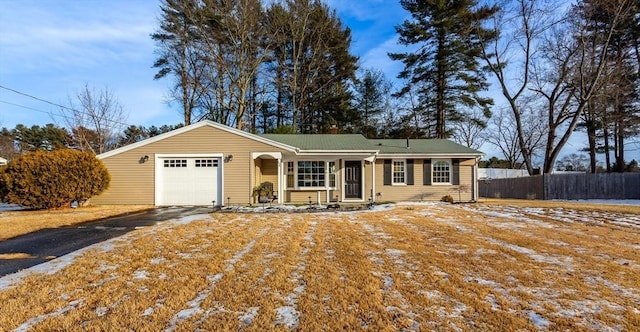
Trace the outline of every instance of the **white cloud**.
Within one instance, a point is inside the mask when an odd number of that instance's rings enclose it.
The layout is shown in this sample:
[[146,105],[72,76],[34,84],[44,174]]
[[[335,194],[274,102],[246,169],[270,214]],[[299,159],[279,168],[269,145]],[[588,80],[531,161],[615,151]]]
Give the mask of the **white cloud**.
[[17,1],[3,4],[5,15],[1,18],[0,29],[3,33],[0,44],[2,50],[3,74],[40,70],[45,67],[55,67],[73,66],[86,67],[112,61],[120,61],[140,57],[140,51],[153,47],[149,35],[154,29],[157,3],[146,2],[147,7],[124,5],[130,2],[111,1],[108,6],[101,2],[77,2],[65,1],[49,2]]
[[400,45],[397,42],[397,38],[395,36],[384,41],[376,47],[372,48],[363,55],[360,60],[360,66],[363,68],[374,68],[382,71],[389,80],[394,80],[398,74],[403,68],[403,64],[399,61],[394,61],[389,58],[388,53],[406,52],[407,50],[406,46]]

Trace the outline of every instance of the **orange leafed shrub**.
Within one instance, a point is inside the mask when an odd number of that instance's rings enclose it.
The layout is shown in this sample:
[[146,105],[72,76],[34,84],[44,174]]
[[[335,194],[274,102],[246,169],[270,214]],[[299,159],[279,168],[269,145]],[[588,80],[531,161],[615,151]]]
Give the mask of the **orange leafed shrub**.
[[107,189],[110,181],[110,176],[104,164],[91,153],[67,149],[48,152],[40,151],[28,153],[16,159],[0,170],[0,199],[5,202],[22,205],[27,208],[38,209],[58,208],[69,204],[74,201],[81,203]]

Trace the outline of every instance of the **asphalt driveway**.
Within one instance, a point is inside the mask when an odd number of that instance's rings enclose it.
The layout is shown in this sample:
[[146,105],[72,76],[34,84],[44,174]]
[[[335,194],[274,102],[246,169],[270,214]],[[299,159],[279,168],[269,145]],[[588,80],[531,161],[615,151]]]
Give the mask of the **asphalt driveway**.
[[25,269],[80,249],[127,233],[137,228],[151,226],[163,221],[186,216],[211,212],[211,208],[201,207],[163,207],[124,215],[111,217],[59,228],[44,229],[0,242],[0,254],[8,254],[21,253],[28,254],[32,258],[0,260],[0,277]]

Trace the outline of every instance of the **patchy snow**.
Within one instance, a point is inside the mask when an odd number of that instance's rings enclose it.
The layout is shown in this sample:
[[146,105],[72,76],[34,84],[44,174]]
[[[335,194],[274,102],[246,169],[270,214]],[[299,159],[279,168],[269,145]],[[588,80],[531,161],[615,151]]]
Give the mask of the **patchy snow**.
[[147,271],[141,270],[136,270],[133,275],[133,279],[135,280],[148,279],[149,274]]
[[109,309],[110,308],[104,307],[100,307],[96,308],[95,312],[98,317],[100,317],[104,316],[108,313]]
[[260,308],[258,307],[250,307],[244,314],[239,317],[239,320],[245,325],[250,325],[254,322],[253,321],[257,315]]
[[537,262],[541,262],[546,263],[560,265],[566,268],[571,269],[572,257],[565,257],[546,255],[539,254],[535,250],[527,248],[513,244],[506,243],[489,237],[484,238],[489,242],[517,252],[529,256],[533,260]]
[[167,260],[166,258],[162,257],[158,257],[156,258],[152,258],[150,261],[151,264],[154,265],[160,264],[166,262]]
[[195,214],[197,215],[193,215],[175,219],[168,221],[168,224],[175,225],[183,225],[188,224],[194,221],[213,221],[211,215],[207,214]]
[[[567,250],[589,254],[591,249],[580,248],[556,239],[547,239],[535,233],[533,229],[569,227],[562,224],[542,221],[542,217],[569,223],[597,223],[640,224],[640,217],[629,215],[588,212],[560,208],[554,209],[460,205],[452,207],[470,213],[458,220],[441,213],[444,207],[443,203],[410,203],[401,205],[414,214],[390,213],[385,217],[385,225],[358,217],[358,212],[331,212],[352,225],[360,225],[359,234],[368,239],[371,245],[365,253],[372,266],[372,273],[379,281],[379,291],[383,299],[382,307],[394,316],[402,317],[405,330],[428,330],[436,327],[419,315],[420,310],[428,310],[447,322],[446,329],[464,331],[474,309],[454,294],[435,289],[439,283],[450,284],[462,277],[469,287],[481,289],[479,301],[484,301],[491,311],[504,311],[528,319],[536,329],[548,329],[558,317],[580,320],[578,325],[587,329],[614,330],[619,326],[597,320],[605,312],[622,317],[630,310],[620,304],[599,299],[568,300],[563,297],[575,290],[550,290],[541,285],[530,286],[512,276],[502,278],[491,274],[503,271],[469,271],[462,275],[455,268],[434,264],[429,268],[421,269],[414,252],[398,244],[407,240],[384,227],[400,227],[405,231],[420,234],[429,246],[439,244],[433,254],[466,255],[475,259],[513,259],[520,253],[535,262],[555,265],[537,264],[546,273],[580,273],[581,260],[566,254]],[[223,301],[215,301],[208,309],[202,305],[211,296],[221,280],[235,269],[244,266],[251,267],[245,257],[259,246],[257,240],[268,235],[271,228],[288,229],[295,220],[284,214],[271,226],[262,226],[257,235],[241,248],[227,251],[229,258],[218,273],[206,276],[208,283],[191,299],[176,309],[165,331],[181,330],[183,321],[195,319],[197,326],[215,313],[232,313],[243,327],[255,328],[256,317],[274,316],[274,311],[266,313],[258,305],[235,310],[225,309]],[[300,329],[300,317],[306,313],[299,306],[299,298],[309,296],[305,276],[309,257],[316,245],[316,231],[321,221],[308,221],[309,228],[302,238],[301,247],[288,279],[291,283],[284,292],[277,290],[281,303],[275,310],[274,328]],[[72,263],[76,257],[90,250],[109,251],[115,246],[130,244],[136,235],[126,235],[116,240],[110,240],[53,260],[39,266],[0,279],[0,289],[8,287],[29,273],[54,273]],[[509,231],[536,241],[542,241],[562,250],[563,255],[546,246],[535,250],[525,245],[491,237],[492,233],[483,233],[472,225],[478,213],[483,215],[482,224],[491,226],[500,232]],[[168,260],[159,253],[147,260],[147,265],[126,273],[132,292],[149,292],[148,287],[141,287],[135,280],[168,279],[166,274],[149,273]],[[595,290],[604,288],[640,304],[640,290],[610,281],[604,276],[588,274],[582,279]],[[490,244],[487,248],[477,247],[458,242],[446,242],[446,236],[424,227],[421,222],[428,222],[442,228],[447,227],[476,236]],[[33,318],[21,325],[16,331],[27,331],[46,318],[62,315],[68,311],[83,306],[82,300],[76,300],[53,312]],[[119,265],[109,265],[101,262],[93,273],[97,274],[93,288],[121,277],[111,271],[120,269]],[[271,262],[282,255],[264,251],[258,264],[264,269],[263,275],[256,283],[264,287],[264,279],[274,272]],[[594,252],[591,256],[622,265],[634,272],[640,267],[635,260]],[[197,220],[214,220],[208,215],[198,215],[169,221],[156,226],[166,228],[190,223]],[[190,260],[208,251],[206,245],[174,253],[182,259]],[[232,224],[243,225],[256,221],[263,222],[266,218],[254,215],[226,221],[218,225]],[[147,318],[165,307],[161,298],[136,315]],[[415,285],[422,303],[412,303],[415,297],[401,291],[407,285]],[[320,253],[328,260],[336,260],[336,249],[324,247]],[[93,310],[98,317],[106,316],[113,307],[100,306]],[[375,206],[371,211],[390,209],[395,205]],[[417,283],[427,274],[433,283]],[[518,293],[529,295],[532,300],[519,298]],[[185,237],[186,242],[200,234],[190,234]],[[324,227],[322,239],[331,236]],[[67,302],[74,297],[72,293],[64,295]],[[341,280],[347,280],[347,274],[341,271]],[[638,308],[632,308],[631,313],[640,314]],[[507,254],[493,245],[508,249]],[[367,323],[362,321],[362,327],[366,329]],[[148,234],[158,229],[149,228]],[[358,310],[357,303],[350,308]],[[324,302],[332,298],[325,295]]]
[[293,329],[297,327],[299,322],[300,313],[296,309],[295,307],[291,306],[283,306],[276,309],[276,320],[274,323],[277,325],[283,325],[289,329]]
[[66,306],[50,313],[35,317],[22,324],[15,329],[14,332],[25,332],[30,330],[33,326],[42,321],[49,318],[54,317],[60,316],[64,314],[69,311],[82,306],[83,304],[82,300],[76,300],[72,301]]
[[308,244],[301,249],[295,270],[291,274],[291,281],[295,286],[292,292],[284,296],[287,305],[277,308],[276,309],[276,325],[283,325],[290,329],[296,328],[299,323],[300,312],[297,309],[298,301],[298,297],[304,293],[306,289],[306,282],[303,278],[304,272],[306,269],[306,262],[310,247],[317,246],[313,239],[318,223],[316,220],[309,223],[309,228],[303,238]]
[[525,311],[527,314],[530,320],[536,327],[540,329],[544,329],[548,328],[549,324],[549,321],[539,314],[533,311],[529,310],[530,311]]
[[[15,204],[8,204],[0,202],[0,212],[7,211],[7,212],[12,211],[16,211],[23,210],[23,207],[20,206]],[[0,213],[0,217],[2,217],[2,213]]]
[[72,252],[68,254],[29,268],[21,270],[18,272],[4,276],[0,278],[0,290],[10,287],[15,283],[19,281],[26,276],[37,273],[51,275],[74,263],[76,257],[81,256],[90,251],[107,252],[114,248],[113,243],[117,239],[112,239],[100,243],[94,244],[79,250]]

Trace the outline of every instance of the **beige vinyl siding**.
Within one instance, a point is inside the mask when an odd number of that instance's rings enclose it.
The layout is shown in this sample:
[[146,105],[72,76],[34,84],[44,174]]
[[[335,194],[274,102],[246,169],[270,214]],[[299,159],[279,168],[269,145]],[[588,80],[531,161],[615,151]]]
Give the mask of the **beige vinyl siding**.
[[326,197],[327,190],[300,190],[298,191],[289,191],[285,192],[285,200],[287,203],[302,204],[308,204],[309,200],[309,197],[311,197],[311,202],[316,205],[318,192],[320,192],[320,204],[326,204]]
[[261,172],[260,178],[261,178],[260,182],[255,185],[257,185],[263,182],[269,182],[273,183],[274,187],[274,191],[278,192],[278,167],[277,160],[273,159],[261,159],[261,167],[259,168]]
[[[230,197],[230,204],[249,204],[252,199],[252,181],[255,167],[251,152],[283,152],[283,150],[270,145],[209,126],[204,126],[118,154],[103,159],[112,177],[110,187],[105,193],[92,199],[93,204],[155,204],[155,154],[216,154],[233,155],[233,160],[227,163],[219,163],[223,167],[224,197],[224,205]],[[149,155],[149,160],[143,164],[139,163],[140,158],[145,155]]]
[[[459,185],[423,185],[423,159],[414,159],[414,185],[384,185],[384,159],[378,159],[375,164],[376,168],[376,193],[376,201],[392,201],[396,202],[403,201],[439,201],[443,196],[450,195],[457,201],[459,199],[458,192]],[[472,193],[473,167],[475,164],[475,159],[460,160],[460,186],[466,186],[468,189],[460,193],[461,201],[468,201],[472,200]]]
[[375,198],[371,198],[372,194],[374,174],[374,164],[370,162],[364,161],[364,181],[363,185],[364,185],[363,199],[365,202],[369,202],[369,199],[375,200]]

